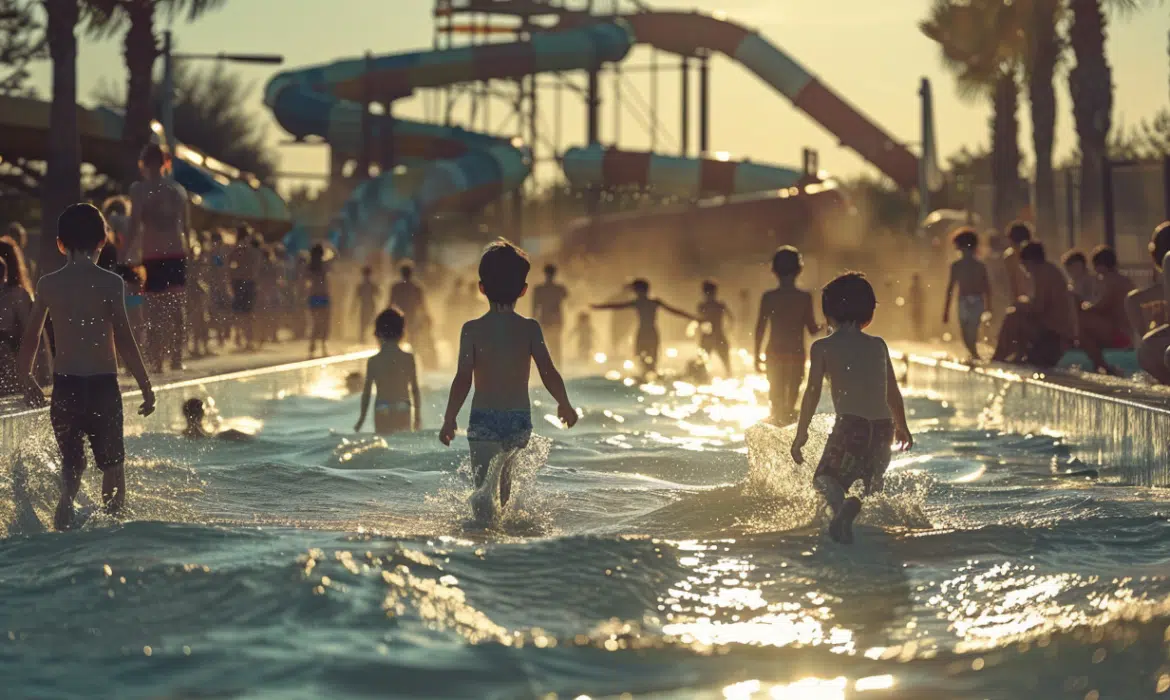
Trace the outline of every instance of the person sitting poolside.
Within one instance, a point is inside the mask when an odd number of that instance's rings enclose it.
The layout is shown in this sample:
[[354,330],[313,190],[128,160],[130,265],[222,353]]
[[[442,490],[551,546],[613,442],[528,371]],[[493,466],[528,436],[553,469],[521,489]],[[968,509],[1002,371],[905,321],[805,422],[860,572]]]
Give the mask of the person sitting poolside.
[[1165,268],[1170,260],[1170,220],[1158,225],[1154,230],[1148,247],[1157,271],[1162,277],[1161,282],[1156,282],[1143,289],[1130,292],[1125,302],[1126,314],[1134,334],[1134,339],[1138,352],[1138,365],[1162,384],[1170,384],[1170,327],[1166,313],[1166,305],[1170,303],[1170,275],[1165,274]]
[[1039,367],[1054,367],[1077,339],[1077,318],[1074,301],[1062,271],[1047,260],[1043,243],[1031,242],[1024,245],[1020,253],[1020,262],[1028,275],[1031,294],[1020,298],[1004,318],[993,360],[1033,365]]
[[1092,251],[1091,260],[1096,277],[1095,288],[1095,299],[1091,302],[1079,298],[1079,345],[1089,357],[1095,371],[1103,371],[1120,376],[1122,372],[1107,364],[1104,355],[1105,349],[1122,349],[1131,347],[1132,331],[1126,317],[1125,307],[1127,296],[1134,288],[1133,283],[1118,270],[1117,255],[1111,247],[1101,245]]
[[205,413],[204,402],[198,398],[192,398],[185,401],[183,405],[183,414],[187,424],[182,434],[187,439],[203,439],[213,437],[217,439],[235,442],[252,442],[256,437],[233,428],[215,433],[210,432],[204,425]]

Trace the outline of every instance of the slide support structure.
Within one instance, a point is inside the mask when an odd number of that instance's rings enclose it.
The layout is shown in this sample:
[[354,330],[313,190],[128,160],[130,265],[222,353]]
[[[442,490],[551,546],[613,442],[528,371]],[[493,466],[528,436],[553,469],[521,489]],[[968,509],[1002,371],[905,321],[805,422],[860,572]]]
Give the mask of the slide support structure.
[[690,121],[689,115],[690,101],[690,60],[688,56],[683,56],[680,63],[681,89],[681,98],[680,113],[681,117],[680,130],[680,155],[686,158],[689,154],[689,143]]
[[701,157],[707,157],[709,153],[710,107],[710,76],[709,55],[704,54],[699,61],[699,152]]

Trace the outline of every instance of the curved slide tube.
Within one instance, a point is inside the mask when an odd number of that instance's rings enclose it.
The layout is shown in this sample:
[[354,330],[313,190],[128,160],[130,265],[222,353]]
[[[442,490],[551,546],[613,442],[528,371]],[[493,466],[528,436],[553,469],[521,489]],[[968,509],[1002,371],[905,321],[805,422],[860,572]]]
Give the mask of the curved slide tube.
[[[218,222],[229,226],[241,219],[276,233],[284,233],[291,225],[290,213],[284,201],[271,189],[233,177],[228,174],[205,166],[208,159],[189,147],[181,146],[176,151],[174,161],[174,178],[192,194],[192,203]],[[0,96],[0,158],[43,160],[48,138],[49,103],[36,99]],[[84,160],[106,171],[117,172],[122,166],[123,146],[121,138],[123,119],[121,114],[106,108],[86,109],[78,106],[78,119]],[[225,165],[221,170],[239,173],[233,168]]]
[[[624,59],[633,41],[625,23],[605,23],[563,31],[537,34],[529,41],[340,61],[276,75],[265,88],[265,101],[283,127],[297,138],[319,136],[344,155],[354,154],[362,147],[362,95],[375,95],[382,100],[407,96],[415,89],[477,80],[515,78],[542,72],[578,70]],[[511,141],[457,129],[369,114],[367,123],[372,144],[389,144],[396,158],[442,157],[427,168],[420,186],[410,197],[398,191],[390,172],[360,184],[344,208],[332,238],[342,248],[386,248],[392,255],[408,257],[413,253],[413,237],[430,213],[447,207],[474,208],[485,204],[522,185],[532,168],[528,151]]]

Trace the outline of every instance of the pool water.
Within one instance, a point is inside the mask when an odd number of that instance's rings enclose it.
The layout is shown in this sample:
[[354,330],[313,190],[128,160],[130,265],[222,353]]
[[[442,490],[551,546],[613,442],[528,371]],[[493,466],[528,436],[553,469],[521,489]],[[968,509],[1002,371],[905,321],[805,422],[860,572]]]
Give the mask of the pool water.
[[385,439],[352,433],[358,399],[330,383],[309,395],[270,400],[256,415],[226,417],[259,435],[253,444],[189,443],[158,425],[128,440],[131,512],[121,524],[94,514],[77,532],[46,533],[56,495],[55,460],[45,425],[0,474],[14,496],[0,507],[0,667],[7,697],[248,698],[468,697],[477,698],[609,697],[840,700],[847,698],[1146,698],[1170,691],[1167,494],[1053,475],[1065,451],[1054,436],[992,433],[938,397],[909,395],[917,448],[895,459],[884,495],[868,500],[849,548],[828,540],[810,476],[830,421],[818,418],[804,468],[786,458],[791,430],[754,425],[763,414],[761,380],[642,384],[613,375],[574,378],[568,388],[585,415],[572,432],[555,427],[548,395],[538,390],[534,416],[540,436],[517,463],[516,499],[487,524],[472,519],[465,439],[444,449],[435,431],[447,389],[436,376],[424,396],[427,431]]

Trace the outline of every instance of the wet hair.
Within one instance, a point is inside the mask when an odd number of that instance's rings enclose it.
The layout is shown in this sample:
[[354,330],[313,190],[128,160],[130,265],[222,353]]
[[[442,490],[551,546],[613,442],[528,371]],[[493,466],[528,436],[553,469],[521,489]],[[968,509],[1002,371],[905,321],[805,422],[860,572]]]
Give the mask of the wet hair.
[[0,259],[5,265],[7,270],[6,287],[22,287],[30,296],[34,293],[23,253],[17,242],[8,236],[0,237]]
[[714,295],[717,291],[718,285],[712,280],[705,280],[702,284],[702,290],[703,294],[708,295]]
[[1091,256],[1091,260],[1094,267],[1103,267],[1110,270],[1115,270],[1118,265],[1118,261],[1116,253],[1112,247],[1105,245],[1099,245],[1093,249]]
[[309,250],[308,267],[309,271],[316,273],[324,272],[324,264],[325,248],[323,244],[317,243]]
[[551,263],[544,266],[543,270],[546,277],[551,278],[555,277],[558,272],[558,267],[554,264]]
[[22,250],[28,246],[28,235],[26,229],[18,222],[11,222],[7,227],[6,235],[12,238]]
[[975,250],[978,246],[978,236],[974,229],[967,227],[963,227],[954,231],[951,236],[951,241],[955,248],[962,251]]
[[650,289],[650,284],[648,280],[641,278],[637,278],[629,285],[635,292],[639,293],[648,294]]
[[1008,226],[1007,233],[1008,238],[1014,245],[1018,246],[1031,240],[1033,233],[1031,225],[1024,221],[1015,221]]
[[361,274],[365,277],[370,277],[373,271],[371,266],[367,265],[368,266],[363,266],[361,270]]
[[1084,253],[1079,250],[1074,249],[1069,251],[1068,251],[1062,256],[1061,261],[1062,265],[1067,267],[1068,266],[1078,263],[1086,267],[1088,266],[1088,260]]
[[1157,269],[1161,270],[1165,257],[1170,251],[1170,221],[1165,221],[1156,227],[1152,233],[1148,248]]
[[799,274],[803,268],[803,261],[802,256],[798,249],[793,246],[787,245],[778,248],[774,253],[772,259],[772,271],[779,277],[793,277]]
[[1046,261],[1046,254],[1044,246],[1041,242],[1032,241],[1025,244],[1020,252],[1020,260],[1024,262],[1041,263]]
[[414,270],[413,265],[409,264],[403,264],[400,268],[400,273],[403,280],[409,281],[413,276]]
[[501,238],[488,246],[481,257],[478,269],[480,280],[485,295],[491,302],[501,304],[514,304],[523,293],[526,287],[526,280],[531,268],[530,260],[524,251],[506,239]]
[[864,325],[872,321],[877,303],[874,289],[862,272],[847,272],[840,275],[826,285],[822,292],[822,309],[824,316],[838,324],[853,323],[859,325]]
[[185,418],[190,421],[197,421],[202,419],[205,414],[205,409],[203,400],[196,398],[190,398],[183,403],[182,407],[182,411]]
[[88,203],[77,203],[66,208],[57,219],[57,239],[67,251],[91,253],[96,251],[108,241],[108,227],[104,217],[96,207]]
[[129,199],[120,195],[116,195],[108,198],[104,201],[101,208],[104,214],[108,217],[116,215],[121,216],[128,216],[131,212]]
[[383,311],[376,317],[374,325],[374,336],[383,341],[396,341],[401,339],[405,332],[406,318],[402,311],[392,306]]
[[139,165],[143,170],[155,173],[162,173],[169,169],[171,165],[171,155],[169,151],[165,146],[153,143],[149,143],[141,150],[139,158]]

